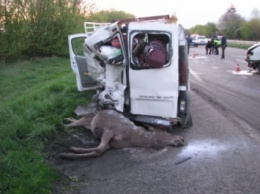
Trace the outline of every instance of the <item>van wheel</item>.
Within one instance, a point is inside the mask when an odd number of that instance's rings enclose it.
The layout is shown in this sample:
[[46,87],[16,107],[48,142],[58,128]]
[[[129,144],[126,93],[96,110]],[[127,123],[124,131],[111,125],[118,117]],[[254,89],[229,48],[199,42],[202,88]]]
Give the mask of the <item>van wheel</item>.
[[182,127],[183,129],[188,128],[193,126],[193,120],[191,114],[188,118],[187,122],[182,125]]
[[258,72],[260,72],[260,65],[257,66]]

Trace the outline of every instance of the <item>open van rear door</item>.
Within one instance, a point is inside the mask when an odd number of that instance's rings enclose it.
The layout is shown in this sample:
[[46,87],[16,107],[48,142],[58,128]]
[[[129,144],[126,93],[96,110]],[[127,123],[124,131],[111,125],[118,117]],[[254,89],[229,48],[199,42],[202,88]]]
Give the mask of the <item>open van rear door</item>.
[[[177,114],[179,89],[179,80],[178,57],[178,28],[173,24],[147,23],[144,25],[141,23],[130,23],[128,27],[129,46],[128,50],[130,58],[129,73],[129,86],[130,96],[131,114],[140,115],[147,115],[168,118],[176,118]],[[140,57],[135,54],[135,48],[139,48],[139,46],[135,46],[135,42],[145,43],[147,45],[153,39],[162,41],[167,49],[167,62],[160,68],[151,68],[146,62],[142,62],[142,58],[148,54],[141,52]],[[143,50],[145,53],[146,47]]]
[[68,38],[70,61],[71,67],[76,76],[77,86],[78,90],[81,91],[87,90],[96,89],[98,86],[97,82],[93,79],[92,79],[88,70],[88,65],[85,58],[83,50],[83,46],[85,38],[88,36],[86,33],[79,33],[81,34],[77,34],[69,35]]

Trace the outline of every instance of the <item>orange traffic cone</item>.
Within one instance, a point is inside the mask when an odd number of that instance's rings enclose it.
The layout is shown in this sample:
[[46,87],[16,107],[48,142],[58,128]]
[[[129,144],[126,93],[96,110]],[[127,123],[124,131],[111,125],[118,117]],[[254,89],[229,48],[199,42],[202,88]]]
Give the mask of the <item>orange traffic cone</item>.
[[237,73],[241,71],[239,64],[238,63],[235,69],[235,70]]
[[198,56],[198,53],[193,52],[193,57],[194,59],[197,54]]

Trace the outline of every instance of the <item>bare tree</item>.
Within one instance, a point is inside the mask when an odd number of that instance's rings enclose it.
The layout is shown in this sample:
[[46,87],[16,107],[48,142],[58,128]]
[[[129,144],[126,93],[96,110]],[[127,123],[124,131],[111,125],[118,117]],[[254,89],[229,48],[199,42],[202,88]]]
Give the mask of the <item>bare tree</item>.
[[220,17],[219,21],[217,26],[221,33],[225,34],[226,36],[232,39],[239,39],[240,37],[240,31],[241,31],[240,27],[245,23],[245,19],[243,17],[236,13],[236,9],[234,8],[232,9],[228,9],[228,11]]

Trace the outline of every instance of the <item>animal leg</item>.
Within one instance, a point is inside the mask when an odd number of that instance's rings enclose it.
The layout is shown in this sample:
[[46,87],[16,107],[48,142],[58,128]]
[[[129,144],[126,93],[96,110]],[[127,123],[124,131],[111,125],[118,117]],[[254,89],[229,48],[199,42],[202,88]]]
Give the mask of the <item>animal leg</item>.
[[60,152],[59,157],[67,159],[85,158],[94,157],[101,155],[101,154],[110,148],[110,146],[107,146],[103,148],[102,152],[94,151],[96,150],[86,153],[61,153]]
[[91,114],[87,115],[83,117],[78,120],[71,118],[66,119],[72,123],[65,125],[63,126],[67,128],[72,127],[82,126],[86,126],[90,127],[90,124],[94,116],[94,114]]
[[94,151],[102,152],[102,151],[105,147],[109,145],[109,142],[114,135],[111,131],[106,131],[108,130],[104,131],[103,135],[102,135],[100,144],[95,148],[87,148],[73,147],[75,146],[70,147],[70,151],[74,152],[75,153],[86,153]]
[[66,120],[72,123],[72,122],[76,122],[77,120],[73,118],[69,117],[71,118],[65,118],[65,120]]
[[70,150],[71,151],[75,153],[63,153],[59,154],[60,157],[65,158],[76,158],[89,157],[98,156],[102,154],[104,152],[110,148],[109,143],[109,142],[114,135],[111,131],[105,131],[102,136],[101,139],[101,141],[98,147],[94,148],[87,148],[71,147]]

